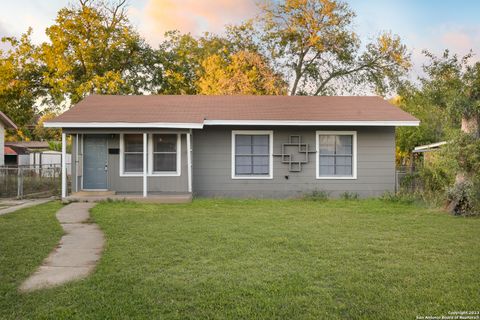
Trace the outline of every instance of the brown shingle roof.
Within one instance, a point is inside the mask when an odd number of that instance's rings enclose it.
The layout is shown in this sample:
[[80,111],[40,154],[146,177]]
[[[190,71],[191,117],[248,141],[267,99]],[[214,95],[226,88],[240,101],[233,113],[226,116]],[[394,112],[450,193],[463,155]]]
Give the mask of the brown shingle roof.
[[9,141],[5,142],[5,145],[10,146],[27,148],[40,149],[47,149],[49,148],[49,144],[48,141]]
[[379,97],[354,96],[346,97],[323,96],[319,97],[303,96],[213,96],[187,95],[156,95],[134,96],[93,95],[86,98],[64,113],[50,122],[61,123],[65,127],[69,127],[68,123],[87,123],[91,122],[108,123],[190,123],[203,124],[205,119],[207,125],[210,120],[269,121],[405,121],[410,122],[418,120],[409,114],[396,107]]

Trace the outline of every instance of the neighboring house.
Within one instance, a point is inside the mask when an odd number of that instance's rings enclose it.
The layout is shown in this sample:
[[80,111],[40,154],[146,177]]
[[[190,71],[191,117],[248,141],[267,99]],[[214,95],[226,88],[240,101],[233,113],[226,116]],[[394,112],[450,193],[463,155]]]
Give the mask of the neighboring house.
[[4,160],[5,152],[4,148],[5,138],[5,129],[17,129],[17,127],[13,121],[2,112],[0,110],[0,166],[4,166]]
[[[54,151],[49,149],[50,147],[48,141],[14,141],[14,142],[5,142],[5,151],[8,147],[8,152],[5,153],[5,165],[16,166],[29,166],[41,168],[61,165],[61,157],[62,155],[60,151]],[[66,157],[67,169],[69,167],[71,155],[67,153]]]
[[[165,192],[192,193],[199,196],[217,197],[293,197],[317,190],[331,192],[332,196],[345,192],[355,192],[362,196],[375,196],[395,189],[395,126],[419,126],[417,119],[379,97],[249,96],[107,96],[93,95],[88,97],[58,117],[44,124],[48,127],[62,128],[62,151],[66,152],[66,135],[73,136],[72,157],[72,191],[89,190],[108,190],[120,193],[156,194]],[[66,197],[66,173],[61,196]]]
[[413,154],[422,155],[423,155],[423,160],[427,162],[433,161],[432,160],[436,151],[440,150],[443,145],[447,144],[447,141],[442,141],[440,142],[434,143],[426,145],[416,146],[412,152]]
[[48,141],[10,141],[5,143],[5,145],[7,145],[11,147],[25,149],[23,150],[27,152],[37,152],[42,151],[49,150],[49,145]]
[[[59,151],[48,150],[49,146],[48,142],[36,141],[23,141],[19,142],[5,142],[5,166],[17,167],[18,166],[26,166],[31,168],[42,169],[57,167],[61,166],[62,153]],[[67,174],[71,175],[71,154],[66,153]]]
[[[49,145],[47,141],[10,141],[5,143],[5,165],[12,166],[25,166],[30,165],[35,163],[31,161],[32,157],[37,153],[40,153],[44,151],[49,149]],[[57,163],[60,164],[60,159]]]
[[426,153],[439,150],[443,145],[447,144],[447,141],[440,141],[442,142],[433,143],[431,144],[418,146],[414,148],[413,153]]

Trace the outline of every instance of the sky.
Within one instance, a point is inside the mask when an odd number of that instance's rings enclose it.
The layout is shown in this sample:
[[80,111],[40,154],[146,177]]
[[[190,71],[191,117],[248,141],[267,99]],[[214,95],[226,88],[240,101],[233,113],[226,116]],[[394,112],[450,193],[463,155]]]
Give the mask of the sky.
[[[421,73],[421,65],[425,60],[421,52],[425,49],[438,54],[448,47],[454,53],[465,54],[471,49],[477,55],[476,60],[480,60],[480,21],[479,17],[480,7],[480,0],[345,0],[357,14],[354,24],[355,30],[363,41],[367,41],[383,31],[389,31],[400,36],[411,52],[414,65],[412,73],[413,77]],[[175,29],[197,35],[207,31],[215,33],[222,32],[224,24],[235,24],[255,16],[258,12],[255,0],[129,0],[129,15],[131,20],[148,42],[155,47],[161,40],[165,31]],[[44,29],[53,23],[58,10],[71,2],[62,0],[0,0],[1,5],[0,18],[0,36],[17,36],[26,31],[28,27],[33,27],[33,40],[38,43],[47,40]]]

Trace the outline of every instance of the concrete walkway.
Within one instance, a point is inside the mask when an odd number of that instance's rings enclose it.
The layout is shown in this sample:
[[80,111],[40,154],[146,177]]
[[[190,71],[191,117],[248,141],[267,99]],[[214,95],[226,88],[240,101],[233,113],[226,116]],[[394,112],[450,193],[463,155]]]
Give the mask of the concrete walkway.
[[21,285],[19,289],[24,292],[61,285],[67,282],[84,278],[88,276],[94,269],[100,257],[105,242],[103,233],[96,224],[88,223],[89,216],[89,210],[96,204],[92,203],[71,203],[58,211],[56,216],[65,232],[58,245],[43,262],[41,266]]
[[7,207],[5,208],[0,209],[0,216],[9,213],[25,208],[31,207],[51,201],[53,200],[51,199],[38,199],[34,200],[6,200],[0,201],[0,205],[5,206]]

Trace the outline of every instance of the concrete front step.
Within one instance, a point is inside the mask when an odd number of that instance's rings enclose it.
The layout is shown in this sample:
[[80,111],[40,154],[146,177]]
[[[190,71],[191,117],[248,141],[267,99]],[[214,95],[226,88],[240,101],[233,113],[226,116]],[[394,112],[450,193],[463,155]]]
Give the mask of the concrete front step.
[[72,196],[78,196],[82,197],[89,196],[112,196],[116,194],[115,191],[89,191],[81,190],[83,191],[74,192],[73,191]]

